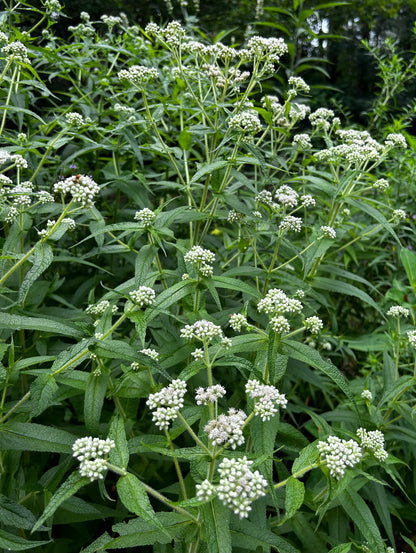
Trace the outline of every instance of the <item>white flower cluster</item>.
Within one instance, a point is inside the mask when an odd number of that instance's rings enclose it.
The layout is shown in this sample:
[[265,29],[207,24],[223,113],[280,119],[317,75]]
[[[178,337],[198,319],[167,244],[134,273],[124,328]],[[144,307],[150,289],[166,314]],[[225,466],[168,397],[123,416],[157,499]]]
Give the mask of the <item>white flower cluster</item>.
[[248,322],[246,318],[243,314],[239,313],[235,313],[231,315],[230,316],[230,325],[233,330],[239,332],[243,326],[247,326]]
[[74,175],[54,184],[53,188],[55,193],[60,193],[64,196],[69,193],[73,197],[74,201],[81,203],[83,207],[88,207],[92,206],[95,195],[99,192],[99,187],[95,181],[90,176],[82,175]]
[[410,346],[411,344],[415,349],[416,347],[416,330],[411,330],[407,332],[407,335]]
[[365,389],[361,392],[361,397],[366,400],[368,401],[372,401],[373,397],[371,390]]
[[406,318],[408,317],[410,313],[408,309],[402,306],[396,305],[391,307],[390,307],[387,312],[387,316],[398,318],[402,317]]
[[250,461],[245,457],[238,459],[233,459],[224,458],[220,464],[218,470],[220,477],[217,493],[220,500],[241,518],[247,518],[251,508],[251,503],[258,498],[265,495],[267,487],[267,482],[263,476],[257,470],[253,472],[250,468],[254,461]]
[[305,133],[300,133],[302,134],[297,134],[293,136],[292,145],[295,146],[299,145],[302,149],[307,149],[312,147],[312,144],[309,135]]
[[362,451],[360,446],[353,440],[346,441],[334,436],[330,436],[326,441],[319,441],[317,446],[323,460],[325,460],[331,474],[334,478],[339,479],[345,474],[345,468],[353,466],[359,462],[362,456]]
[[179,46],[183,40],[185,36],[185,31],[181,25],[179,21],[171,21],[161,33],[166,43],[171,46]]
[[308,195],[302,195],[300,199],[301,201],[302,206],[307,207],[316,205],[316,201],[311,195],[307,194]]
[[133,302],[140,306],[140,307],[144,307],[152,305],[155,299],[155,292],[152,288],[145,286],[141,286],[136,290],[134,290],[128,293]]
[[14,206],[20,208],[29,206],[31,203],[32,186],[33,186],[31,182],[27,181],[15,186],[10,192],[10,193],[13,198],[13,202]]
[[313,334],[317,334],[323,327],[323,323],[321,319],[316,316],[312,316],[305,319],[305,327]]
[[278,411],[278,407],[286,408],[287,404],[287,400],[284,394],[280,394],[278,389],[271,385],[262,384],[256,380],[253,379],[248,381],[245,386],[246,392],[251,398],[255,399],[254,413],[260,417],[263,421],[270,420]]
[[105,440],[88,436],[76,440],[72,446],[73,454],[80,463],[79,469],[81,476],[87,476],[91,481],[99,479],[103,479],[103,473],[107,467],[107,462],[104,457],[115,447],[115,442],[111,439],[108,438]]
[[118,77],[121,81],[125,80],[134,85],[139,85],[143,83],[147,82],[158,77],[158,70],[155,68],[149,68],[145,66],[137,65],[133,65],[127,70],[122,70],[118,72]]
[[[243,71],[243,72],[236,68],[232,67],[228,68],[227,72],[222,71],[218,65],[214,64],[209,64],[205,63],[202,67],[208,77],[213,80],[214,83],[217,88],[223,89],[227,86],[229,86],[235,90],[239,90],[240,84],[246,80],[251,74],[247,71]],[[192,45],[188,42],[187,46],[188,48]]]
[[206,405],[211,404],[217,401],[221,397],[225,396],[226,392],[225,388],[222,386],[217,384],[206,388],[201,387],[197,388],[195,396],[196,404],[199,405]]
[[27,168],[28,166],[28,164],[26,160],[19,154],[14,154],[10,156],[10,159],[18,169]]
[[7,54],[6,61],[12,59],[21,63],[30,64],[30,61],[27,54],[28,52],[26,47],[19,41],[15,41],[10,43],[3,47],[2,47],[1,51]]
[[269,109],[275,117],[276,116],[281,115],[284,109],[277,96],[271,95],[265,95],[262,99],[262,107],[265,109]]
[[[94,304],[89,305],[86,309],[86,313],[92,315],[94,315],[100,317],[110,306],[110,302],[107,300],[101,300],[100,302],[94,305]],[[112,312],[117,311],[117,307],[113,305]]]
[[302,219],[291,215],[286,215],[282,220],[279,225],[279,229],[283,232],[284,231],[292,231],[297,233],[301,231],[302,225]]
[[284,185],[276,190],[275,194],[275,198],[278,204],[292,208],[297,206],[298,200],[298,193],[289,186],[288,185]]
[[291,92],[299,92],[304,93],[306,94],[310,92],[310,87],[301,77],[291,76],[288,80],[288,84],[292,87],[292,91],[288,91],[291,96]]
[[341,140],[341,144],[323,150],[316,155],[318,159],[324,161],[332,161],[336,162],[345,160],[349,164],[358,166],[367,162],[380,160],[385,147],[372,138],[367,131],[358,131],[351,129],[346,130],[337,130],[336,133]]
[[232,223],[239,222],[244,219],[245,215],[245,214],[238,212],[235,210],[233,209],[229,211],[227,218],[227,222]]
[[327,130],[330,128],[330,121],[334,118],[334,114],[333,110],[325,108],[318,108],[316,111],[310,114],[309,118],[311,125],[317,127],[321,127]]
[[268,64],[278,63],[281,56],[288,52],[287,46],[283,39],[279,38],[267,38],[259,36],[252,36],[248,42],[248,49],[251,55],[259,59],[266,59]]
[[213,338],[217,336],[221,338],[223,337],[223,333],[221,327],[209,321],[204,319],[197,321],[191,325],[186,325],[181,331],[180,335],[184,338],[190,339],[194,338],[203,342],[210,342]]
[[289,322],[285,316],[281,315],[277,315],[273,317],[272,316],[271,322],[270,320],[273,329],[276,333],[280,334],[287,333],[290,331],[290,326]]
[[[292,103],[289,112],[289,119],[291,120],[292,124],[296,122],[304,119],[309,115],[310,111],[310,107],[304,104],[296,103]],[[278,122],[280,123],[280,119]]]
[[244,443],[243,428],[247,415],[241,410],[230,408],[228,411],[228,415],[220,414],[217,419],[211,420],[208,423],[204,428],[204,431],[208,433],[208,436],[213,445],[219,445],[229,443],[232,449],[236,449],[236,447]]
[[42,190],[36,194],[37,199],[41,204],[52,203],[54,200],[53,196],[47,191],[43,190]]
[[75,230],[76,226],[76,223],[74,219],[69,217],[64,217],[61,222],[67,226],[69,230]]
[[84,123],[84,119],[82,115],[76,112],[70,112],[65,115],[65,117],[67,124],[76,128],[79,128],[83,126],[85,122]]
[[235,130],[243,133],[256,134],[262,130],[262,126],[257,112],[249,110],[245,110],[235,115],[229,120],[228,125],[231,130]]
[[397,210],[393,210],[393,218],[395,218],[397,220],[405,220],[407,219],[407,215],[405,211],[401,209],[395,209]]
[[145,355],[146,355],[154,360],[158,360],[159,354],[157,351],[151,348],[144,348],[139,352],[141,353]]
[[160,429],[167,429],[171,421],[175,419],[179,411],[184,406],[184,401],[183,399],[186,392],[186,383],[180,379],[176,379],[168,386],[153,394],[150,394],[148,400],[146,402],[150,409],[155,410],[151,418]]
[[58,0],[45,0],[45,7],[47,10],[54,11],[58,11],[62,10],[62,6]]
[[193,246],[184,256],[185,262],[189,263],[193,266],[204,276],[213,276],[213,266],[211,265],[215,259],[215,254],[209,250],[205,249],[200,246]]
[[100,17],[100,18],[103,22],[105,24],[111,29],[117,24],[119,25],[123,22],[122,21],[121,17],[117,16],[110,16],[105,14]]
[[359,428],[356,433],[361,440],[361,444],[363,448],[370,450],[376,458],[380,461],[384,461],[388,458],[388,454],[384,447],[384,436],[382,432],[378,430],[372,431],[368,431],[363,428]]
[[320,229],[324,238],[331,239],[335,239],[336,237],[336,232],[334,228],[330,226],[321,226]]
[[263,203],[268,206],[271,206],[273,203],[273,198],[271,192],[265,190],[260,191],[255,198],[255,201],[259,203]]
[[156,214],[151,210],[147,208],[143,208],[135,213],[134,220],[138,221],[140,223],[145,227],[149,227],[152,223],[156,216]]
[[215,495],[216,491],[216,487],[208,480],[204,480],[201,484],[197,484],[196,487],[196,496],[198,500],[206,502],[211,500]]
[[11,157],[10,153],[5,150],[0,150],[0,165],[2,165],[9,161],[11,158]]
[[383,191],[387,190],[388,187],[389,189],[389,183],[386,179],[382,178],[380,178],[373,183],[373,188],[379,189],[379,190]]
[[407,147],[407,143],[405,138],[403,134],[397,133],[391,133],[386,137],[385,144],[388,147],[396,147],[406,149]]
[[302,304],[299,300],[290,298],[280,289],[270,289],[264,298],[258,302],[257,307],[259,312],[282,314],[287,313],[292,314],[301,312],[303,308]]

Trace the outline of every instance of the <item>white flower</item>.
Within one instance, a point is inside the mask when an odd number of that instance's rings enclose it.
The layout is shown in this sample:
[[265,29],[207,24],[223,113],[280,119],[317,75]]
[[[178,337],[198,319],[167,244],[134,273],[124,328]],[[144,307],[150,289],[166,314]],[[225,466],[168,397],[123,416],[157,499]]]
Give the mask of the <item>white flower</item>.
[[292,207],[292,208],[296,206],[298,202],[298,193],[289,186],[288,185],[284,185],[276,190],[275,194],[275,198],[278,203],[285,206]]
[[270,289],[264,298],[258,302],[257,307],[259,312],[281,314],[288,313],[290,314],[302,312],[303,306],[299,300],[289,298],[281,289]]
[[251,469],[253,462],[244,457],[239,459],[233,459],[224,458],[220,464],[218,470],[220,477],[217,493],[220,500],[241,518],[247,518],[251,508],[251,503],[258,498],[265,495],[267,487],[267,482],[261,474],[257,470],[253,472]]
[[211,404],[215,402],[226,394],[226,391],[224,387],[220,385],[215,385],[205,388],[200,387],[196,389],[195,399],[197,405],[206,405]]
[[160,429],[168,429],[170,422],[176,418],[179,411],[183,406],[184,402],[183,398],[186,392],[186,383],[180,379],[176,379],[167,387],[163,388],[158,392],[149,395],[147,402],[146,402],[150,409],[155,410],[153,414],[153,420]]
[[406,212],[404,210],[400,209],[397,209],[393,211],[393,216],[395,219],[402,220],[406,220],[407,216]]
[[270,420],[278,411],[278,407],[286,408],[287,404],[287,400],[284,394],[280,394],[278,389],[273,386],[262,384],[255,380],[249,380],[246,385],[246,393],[251,397],[255,399],[254,413],[259,416],[263,421]]
[[94,196],[99,192],[99,187],[91,177],[84,175],[74,175],[54,184],[54,193],[60,193],[64,196],[69,193],[73,197],[74,201],[81,203],[83,207],[89,207],[93,205]]
[[248,324],[246,317],[243,314],[239,313],[235,313],[231,315],[230,316],[230,325],[233,330],[239,332],[243,326],[247,326]]
[[198,321],[191,325],[186,325],[181,331],[181,337],[190,339],[195,338],[203,342],[207,341],[211,341],[215,336],[222,338],[223,334],[220,326],[216,325],[209,321],[203,319],[203,320]]
[[228,125],[230,129],[239,131],[245,133],[256,134],[262,130],[262,126],[257,112],[245,110],[233,116],[229,121]]
[[287,215],[282,220],[279,226],[279,229],[283,231],[287,231],[300,232],[301,230],[302,223],[302,219],[298,217]]
[[392,133],[387,136],[385,141],[385,145],[389,147],[396,147],[406,149],[407,147],[407,143],[405,138],[403,134],[397,133]]
[[271,192],[267,191],[268,190],[264,190],[260,192],[259,192],[255,198],[255,201],[259,203],[263,203],[268,206],[271,206],[273,202],[273,198]]
[[299,91],[303,93],[309,93],[310,91],[310,87],[301,77],[291,76],[288,80],[289,85],[293,87],[296,91]]
[[153,211],[147,208],[143,208],[142,210],[136,212],[135,215],[134,219],[139,222],[145,227],[149,227],[153,221],[155,219],[156,215]]
[[104,313],[110,306],[110,302],[107,300],[101,300],[100,302],[94,305],[94,304],[89,305],[86,309],[86,313],[92,315],[100,316],[104,314]]
[[366,389],[361,392],[361,397],[366,400],[368,401],[372,401],[373,397],[373,396],[370,390]]
[[362,451],[359,445],[353,440],[342,440],[335,436],[329,436],[327,441],[319,441],[317,446],[323,460],[325,460],[331,474],[334,478],[339,479],[345,474],[345,468],[353,466],[359,462],[362,456]]
[[310,195],[302,195],[300,199],[302,204],[304,207],[315,206],[316,204],[316,202],[314,198]]
[[287,333],[290,329],[290,325],[288,320],[282,315],[277,315],[273,317],[272,318],[270,322],[274,331],[280,334]]
[[84,119],[82,115],[78,113],[74,112],[70,112],[65,115],[65,117],[68,125],[78,128],[82,127],[84,124]]
[[6,60],[12,59],[15,61],[21,62],[26,64],[30,64],[30,61],[27,55],[28,52],[26,47],[19,41],[15,41],[9,44],[8,44],[1,49],[1,51],[7,54]]
[[373,188],[380,189],[378,190],[385,191],[389,186],[389,184],[387,180],[383,178],[380,178],[373,183]]
[[201,348],[197,348],[190,354],[193,356],[195,360],[199,360],[204,358],[204,350]]
[[334,228],[330,226],[321,226],[320,229],[323,235],[323,237],[330,239],[335,239],[336,235],[336,232]]
[[209,250],[203,248],[199,246],[193,246],[184,256],[185,262],[189,263],[193,266],[204,276],[212,276],[213,272],[213,266],[210,264],[213,263],[215,259],[215,254]]
[[305,327],[310,330],[311,334],[316,334],[323,328],[323,324],[322,320],[318,317],[317,316],[313,316],[308,318],[305,320]]
[[145,348],[139,351],[139,352],[150,357],[154,360],[158,360],[159,354],[157,351],[151,348]]
[[145,286],[140,286],[137,290],[133,290],[128,294],[133,301],[135,303],[141,307],[144,307],[152,305],[155,299],[155,292],[152,288]]
[[236,447],[244,443],[243,428],[247,416],[243,411],[232,408],[228,410],[228,415],[220,414],[217,419],[212,420],[204,427],[204,431],[208,433],[208,436],[213,445],[220,445],[228,442],[232,449],[236,449]]
[[390,307],[388,311],[387,312],[387,316],[398,318],[402,317],[406,318],[408,317],[410,313],[408,309],[404,307],[397,305]]
[[384,447],[384,436],[382,432],[378,430],[372,431],[368,431],[363,428],[359,428],[356,433],[361,440],[361,444],[363,448],[370,450],[373,454],[379,461],[383,461],[387,459],[388,454]]
[[155,68],[150,68],[143,66],[137,65],[133,65],[127,70],[122,70],[118,72],[118,78],[121,80],[127,80],[131,84],[135,85],[139,85],[153,79],[158,77],[158,70]]
[[196,487],[196,496],[198,500],[203,501],[209,501],[214,497],[216,488],[215,487],[212,483],[207,480],[204,480],[201,484],[197,484]]
[[410,346],[411,344],[415,349],[416,347],[416,330],[411,330],[407,332],[407,335]]

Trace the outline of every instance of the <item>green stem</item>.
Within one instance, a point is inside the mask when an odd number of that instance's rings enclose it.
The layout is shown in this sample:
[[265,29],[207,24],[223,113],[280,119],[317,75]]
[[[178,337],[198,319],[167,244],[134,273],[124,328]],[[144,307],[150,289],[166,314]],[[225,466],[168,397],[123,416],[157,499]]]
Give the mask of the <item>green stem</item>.
[[211,452],[207,447],[194,432],[191,427],[181,413],[179,412],[177,416],[185,427],[188,432],[192,437],[197,444],[211,457],[212,457],[212,453]]
[[7,106],[9,105],[13,86],[14,80],[15,80],[18,69],[17,65],[14,69],[9,88],[8,93],[6,100],[4,104],[4,107],[0,129],[0,137],[2,133],[3,132],[7,114]]
[[[176,471],[179,481],[183,496],[184,500],[188,499],[187,498],[187,495],[183,477],[181,469],[178,461],[176,457],[177,456],[173,456],[173,459]],[[167,429],[165,427],[165,434],[168,441],[169,447],[174,454],[175,451],[171,438]]]

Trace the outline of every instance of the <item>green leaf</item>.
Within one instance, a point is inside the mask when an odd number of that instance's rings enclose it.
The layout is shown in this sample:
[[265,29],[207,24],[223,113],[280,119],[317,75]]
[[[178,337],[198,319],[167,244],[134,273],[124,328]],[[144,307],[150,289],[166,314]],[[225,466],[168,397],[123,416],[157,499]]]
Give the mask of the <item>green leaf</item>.
[[45,242],[44,243],[38,242],[35,246],[33,254],[30,258],[32,262],[32,266],[25,276],[19,290],[18,302],[23,302],[31,286],[49,266],[53,259],[53,251],[51,246]]
[[283,518],[279,524],[282,524],[294,516],[298,509],[302,506],[304,499],[305,492],[304,485],[302,482],[292,476],[288,480],[286,486],[285,509],[285,514]]
[[318,288],[332,293],[349,295],[361,299],[365,303],[372,307],[381,314],[383,313],[378,305],[368,294],[357,287],[339,280],[322,277],[317,277],[312,280],[311,284],[312,288]]
[[255,551],[259,545],[265,550],[268,551],[270,547],[279,553],[299,553],[299,550],[297,549],[290,543],[270,530],[264,528],[260,528],[251,522],[246,520],[241,520],[236,517],[231,520],[231,531],[232,543],[234,547],[240,547],[251,551]]
[[110,463],[123,468],[127,468],[129,460],[129,454],[126,437],[124,420],[119,416],[114,416],[111,423],[108,437],[114,440],[115,444],[115,448],[110,451],[109,458]]
[[373,516],[371,511],[359,494],[350,487],[343,492],[339,497],[340,502],[346,514],[360,530],[364,537],[369,543],[371,549],[375,548],[374,553],[384,553],[385,549],[377,524]]
[[0,519],[5,526],[8,526],[30,530],[36,522],[36,518],[28,509],[16,502],[1,494],[0,495]]
[[90,338],[88,339],[84,339],[59,353],[51,367],[50,371],[54,374],[59,372],[60,374],[64,369],[67,373],[69,369],[73,370],[89,356],[89,351],[88,347],[95,342],[94,338]]
[[53,403],[53,399],[58,389],[55,379],[51,374],[42,374],[35,379],[30,388],[31,394],[31,405],[32,409],[31,414],[33,418],[39,415]]
[[107,389],[108,378],[109,376],[106,370],[97,376],[91,373],[87,381],[84,402],[84,418],[86,427],[89,433],[97,436],[99,432],[99,424],[103,405]]
[[33,423],[11,422],[6,422],[0,426],[0,449],[4,450],[8,449],[12,450],[31,451],[41,451],[61,453],[72,453],[72,445],[76,439],[73,435],[68,432],[53,427]]
[[142,482],[137,477],[129,473],[124,476],[120,477],[117,483],[117,489],[120,499],[126,508],[131,512],[142,518],[147,522],[151,523],[165,534],[169,535],[164,528],[158,519],[151,505],[144,486]]
[[78,471],[76,471],[70,475],[66,481],[61,485],[51,498],[43,513],[34,526],[32,530],[32,533],[36,531],[48,518],[52,516],[61,504],[67,499],[73,495],[82,487],[90,483],[90,480],[86,477],[82,477]]
[[189,151],[191,146],[192,138],[192,134],[185,130],[184,130],[182,131],[181,131],[178,137],[178,141],[180,146],[183,150]]
[[345,544],[340,544],[331,549],[328,553],[349,553],[351,550],[351,543],[343,543]]
[[201,178],[202,177],[207,174],[210,174],[215,171],[226,166],[229,162],[226,160],[217,160],[217,161],[207,164],[203,164],[202,168],[197,171],[193,176],[190,182],[190,184],[192,184],[198,182]]
[[155,300],[151,307],[147,312],[147,322],[149,322],[155,318],[159,313],[164,312],[172,305],[178,303],[184,297],[193,292],[196,284],[193,280],[186,280],[177,283],[157,295]]
[[232,553],[231,536],[229,525],[231,510],[222,504],[217,497],[208,503],[202,505],[200,508],[201,513],[206,535],[207,549],[210,553]]
[[54,334],[61,334],[78,339],[82,338],[83,334],[81,331],[72,326],[53,320],[42,318],[23,316],[1,312],[0,313],[0,329],[19,330],[23,329],[47,332]]
[[46,541],[30,541],[20,537],[12,534],[3,530],[0,530],[0,546],[3,550],[8,551],[21,551],[30,549],[38,547],[45,544],[50,543],[50,540]]
[[260,292],[253,286],[235,278],[214,275],[211,279],[215,287],[229,289],[239,291],[247,294],[251,297],[256,298],[256,299],[261,297]]
[[354,397],[350,389],[350,385],[341,372],[329,361],[325,361],[315,349],[302,343],[293,341],[289,341],[284,344],[284,348],[289,356],[317,369],[321,371],[334,381],[337,385],[353,403],[354,401]]
[[317,460],[319,453],[315,443],[312,443],[303,448],[298,457],[294,462],[292,466],[292,475],[299,472],[314,464]]
[[136,257],[135,264],[135,286],[138,287],[146,284],[148,274],[153,263],[157,252],[157,248],[152,245],[144,245],[139,251]]
[[400,254],[401,263],[402,262],[406,272],[409,282],[414,291],[416,291],[416,253],[408,249],[402,248],[401,247]]
[[111,542],[112,540],[111,536],[106,532],[100,536],[84,549],[82,549],[82,553],[95,553],[104,551],[107,544]]

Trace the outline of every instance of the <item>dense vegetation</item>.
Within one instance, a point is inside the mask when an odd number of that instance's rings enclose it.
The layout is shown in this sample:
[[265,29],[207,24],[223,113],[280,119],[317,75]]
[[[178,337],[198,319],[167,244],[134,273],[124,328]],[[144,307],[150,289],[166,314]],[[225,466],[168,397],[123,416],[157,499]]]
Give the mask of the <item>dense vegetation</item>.
[[416,551],[414,386],[416,373],[416,264],[414,222],[415,143],[411,94],[416,57],[388,37],[378,44],[371,33],[360,47],[375,69],[377,93],[350,112],[340,91],[331,90],[326,68],[332,47],[341,39],[316,31],[327,16],[334,35],[336,2],[318,9],[298,2],[282,7],[240,2],[245,24],[235,31],[216,26],[207,14],[170,20],[169,11],[180,17],[180,6],[164,6],[139,25],[118,12],[95,19],[85,11],[60,34],[65,12],[56,0],[30,4],[10,1],[0,17],[1,62],[0,163],[1,207],[0,418],[0,549],[64,553],[121,550],[166,552],[397,553]]

